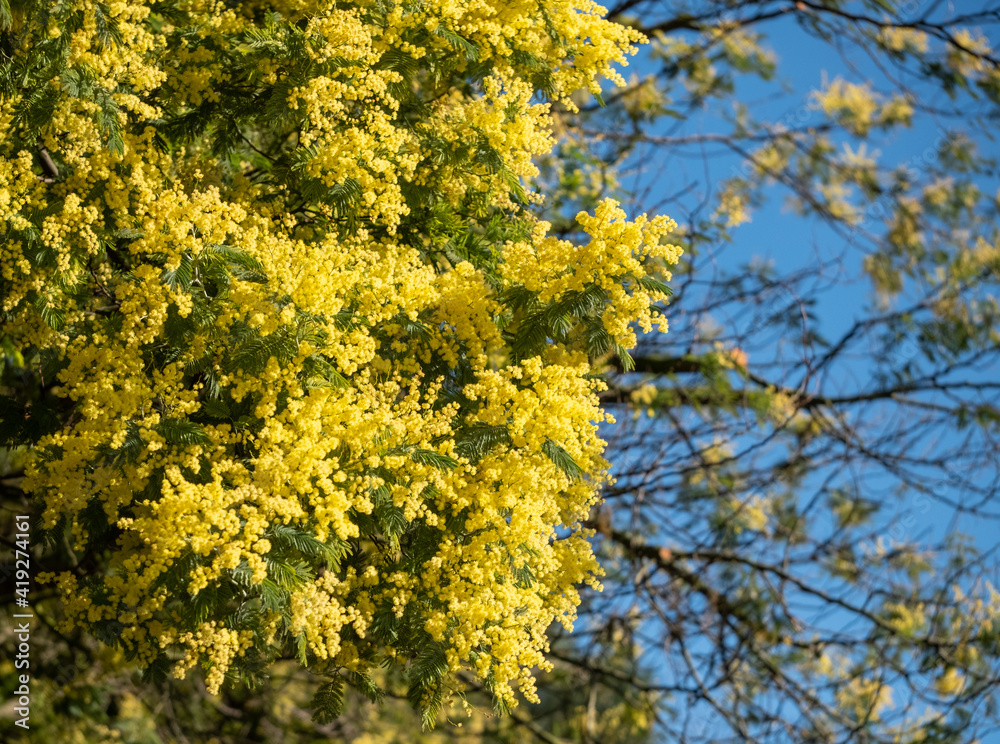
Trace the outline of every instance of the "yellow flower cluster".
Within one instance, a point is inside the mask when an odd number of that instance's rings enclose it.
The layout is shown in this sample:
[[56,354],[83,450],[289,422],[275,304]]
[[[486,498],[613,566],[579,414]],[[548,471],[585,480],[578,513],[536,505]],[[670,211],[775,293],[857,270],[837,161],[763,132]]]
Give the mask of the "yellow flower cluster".
[[887,99],[873,91],[869,83],[859,85],[837,78],[822,90],[813,93],[817,104],[825,113],[835,116],[848,131],[859,136],[864,136],[872,126],[888,127],[897,124],[909,125],[913,112],[912,102],[905,97],[898,95]]
[[883,710],[893,708],[893,688],[874,678],[868,679],[861,677],[853,677],[850,682],[839,689],[836,694],[836,700],[839,708],[848,713],[856,720],[867,720],[878,721]]
[[991,43],[982,33],[968,29],[960,28],[954,34],[954,40],[948,47],[946,58],[948,66],[963,76],[974,77],[990,71],[993,66],[987,61],[993,50]]
[[[582,212],[575,219],[591,239],[582,245],[546,235],[551,225],[545,222],[537,222],[529,240],[505,246],[502,270],[504,278],[538,292],[542,301],[558,300],[566,292],[581,292],[589,285],[595,285],[607,291],[609,301],[601,316],[605,328],[618,344],[630,348],[636,344],[636,336],[629,323],[635,322],[647,333],[655,323],[665,332],[667,320],[649,310],[651,303],[663,301],[668,296],[657,289],[646,289],[637,281],[647,275],[647,267],[677,263],[682,251],[677,245],[663,243],[662,238],[677,226],[675,222],[661,216],[647,222],[644,214],[631,222],[625,221],[625,214],[612,199],[604,199],[592,215]],[[666,278],[670,278],[669,271],[660,271]],[[623,282],[623,277],[631,277],[631,282]]]
[[[623,348],[635,345],[633,326],[666,325],[649,307],[667,298],[651,277],[677,261],[680,249],[662,242],[673,223],[662,217],[629,221],[611,200],[576,218],[590,239],[582,245],[548,236],[549,225],[520,213],[519,179],[537,174],[533,160],[553,148],[550,113],[530,81],[549,69],[549,95],[559,99],[609,78],[640,35],[602,20],[603,9],[585,0],[569,2],[276,3],[266,27],[256,24],[263,6],[191,0],[167,19],[148,4],[71,0],[17,21],[30,56],[34,37],[65,38],[69,65],[45,84],[55,91],[51,115],[37,132],[11,113],[30,105],[30,89],[0,101],[0,257],[5,317],[0,333],[56,370],[45,382],[72,411],[35,443],[25,485],[42,500],[46,528],[67,527],[76,547],[103,552],[107,569],[82,583],[70,572],[49,576],[64,594],[67,625],[117,624],[124,649],[144,665],[181,650],[177,675],[202,662],[213,692],[251,647],[265,657],[278,643],[298,644],[302,661],[360,670],[389,657],[406,664],[425,641],[440,644],[449,670],[473,669],[509,704],[515,687],[534,700],[532,667],[545,668],[546,630],[553,621],[572,624],[581,582],[597,586],[598,566],[581,527],[605,477],[597,384],[581,344],[544,342],[529,354],[514,353],[501,321],[510,292],[528,292],[544,307],[587,289],[601,292],[595,318]],[[507,232],[478,254],[470,251],[493,213]],[[221,597],[251,597],[257,625],[230,611]],[[487,61],[491,69],[473,85],[463,81]],[[117,32],[102,43],[99,31],[110,22]],[[235,108],[243,89],[256,97]]]
[[923,54],[927,52],[929,47],[928,36],[924,31],[897,26],[888,25],[878,30],[877,41],[887,49],[894,52],[901,52],[906,51]]
[[744,529],[760,532],[767,532],[771,519],[772,504],[768,498],[759,494],[752,494],[742,499],[735,497],[730,497],[720,503],[721,518],[736,532],[740,532]]
[[218,693],[224,681],[225,673],[233,659],[252,646],[252,631],[236,631],[218,626],[213,620],[201,625],[195,633],[184,633],[177,641],[187,649],[184,658],[175,666],[175,676],[182,679],[188,670],[204,657],[210,669],[206,679],[207,688],[214,694]]
[[752,221],[750,206],[748,202],[746,184],[739,181],[729,181],[719,192],[719,204],[713,216],[724,218],[726,227],[734,227]]

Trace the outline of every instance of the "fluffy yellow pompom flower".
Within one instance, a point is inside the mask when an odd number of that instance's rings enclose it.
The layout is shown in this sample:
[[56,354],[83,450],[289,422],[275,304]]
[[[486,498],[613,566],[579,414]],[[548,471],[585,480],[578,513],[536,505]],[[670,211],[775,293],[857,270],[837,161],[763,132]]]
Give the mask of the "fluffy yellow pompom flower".
[[44,508],[44,525],[90,557],[85,567],[51,576],[65,596],[66,625],[86,627],[154,673],[185,674],[200,663],[215,693],[231,671],[252,676],[287,652],[322,674],[360,674],[389,658],[405,666],[413,701],[431,719],[460,668],[478,674],[503,705],[515,704],[514,689],[535,700],[531,668],[546,668],[546,630],[555,621],[571,625],[583,582],[596,586],[600,571],[581,526],[607,477],[593,360],[635,344],[635,329],[664,323],[649,307],[668,295],[659,278],[680,252],[663,240],[673,225],[664,218],[629,220],[611,200],[576,219],[590,239],[581,245],[554,238],[526,209],[534,198],[520,183],[554,144],[549,105],[583,87],[595,92],[641,36],[602,19],[603,9],[589,2],[317,2],[225,4],[214,0],[184,0],[168,18],[151,3],[21,3],[12,61],[23,84],[0,101],[0,258],[5,335],[31,360],[40,413],[22,431],[33,453],[25,484]]

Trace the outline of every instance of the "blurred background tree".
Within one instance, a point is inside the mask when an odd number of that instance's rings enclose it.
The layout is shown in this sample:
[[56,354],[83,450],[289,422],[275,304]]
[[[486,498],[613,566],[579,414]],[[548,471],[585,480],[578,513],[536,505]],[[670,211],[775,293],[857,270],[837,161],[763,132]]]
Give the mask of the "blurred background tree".
[[[418,735],[404,703],[389,696],[381,709],[360,700],[333,723],[309,719],[306,673],[293,670],[259,692],[231,688],[212,699],[191,680],[150,693],[119,660],[103,658],[88,639],[45,637],[50,676],[35,704],[50,713],[37,732],[79,730],[78,741],[221,742],[279,741],[799,742],[999,742],[996,693],[1000,672],[1000,595],[997,590],[1000,340],[995,296],[1000,269],[996,148],[992,135],[1000,112],[1000,55],[994,50],[1000,5],[987,2],[784,0],[754,2],[627,0],[609,8],[610,16],[647,34],[627,89],[607,91],[603,101],[579,98],[580,112],[558,111],[560,149],[544,162],[537,186],[549,196],[540,211],[565,238],[581,235],[572,215],[611,195],[627,201],[629,212],[666,212],[681,224],[685,258],[674,272],[668,336],[641,340],[632,364],[607,361],[605,404],[619,420],[604,429],[617,480],[590,521],[607,574],[603,594],[587,593],[575,633],[553,635],[554,672],[540,679],[541,704],[519,706],[510,719],[493,718],[486,698],[469,693],[473,716],[454,709],[449,719],[465,723]],[[10,453],[4,482],[5,516],[18,509],[16,453]]]
[[[606,192],[627,193],[636,207],[663,209],[684,225],[686,259],[674,276],[670,335],[641,344],[631,372],[618,367],[606,400],[621,422],[607,430],[618,478],[592,522],[614,578],[590,605],[590,635],[577,638],[564,660],[599,699],[612,700],[621,678],[656,711],[650,737],[659,741],[990,741],[995,727],[1000,598],[996,590],[998,448],[998,245],[995,127],[1000,79],[993,42],[1000,14],[996,3],[882,2],[629,2],[611,7],[611,16],[642,29],[652,40],[628,89],[565,119],[564,158],[550,162],[547,176],[581,204]],[[601,741],[599,723],[580,712],[577,739]]]

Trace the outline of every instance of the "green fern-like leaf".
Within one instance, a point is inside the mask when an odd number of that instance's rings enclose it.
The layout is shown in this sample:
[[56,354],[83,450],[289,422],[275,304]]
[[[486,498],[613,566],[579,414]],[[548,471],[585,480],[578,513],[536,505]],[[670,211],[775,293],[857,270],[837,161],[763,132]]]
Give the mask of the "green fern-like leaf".
[[231,273],[239,279],[256,283],[266,282],[267,278],[263,265],[258,259],[246,252],[227,245],[219,244],[210,244],[200,256],[200,260],[206,264],[213,264],[227,268]]
[[392,608],[384,607],[379,609],[374,613],[370,627],[371,634],[376,639],[387,644],[391,644],[396,643],[399,637],[399,631],[400,619],[397,618]]
[[258,589],[261,606],[264,610],[273,613],[280,612],[286,608],[289,600],[289,592],[276,584],[273,580],[266,578],[261,583]]
[[522,566],[513,570],[514,584],[517,588],[526,589],[532,587],[537,580],[530,566],[526,562]]
[[511,445],[510,433],[505,425],[490,425],[482,423],[477,423],[459,431],[456,435],[456,451],[462,456],[474,462],[481,459],[497,447]]
[[421,707],[421,714],[422,730],[427,731],[433,729],[436,724],[438,715],[443,704],[443,689],[437,688],[432,691]]
[[163,684],[168,678],[170,672],[174,665],[173,661],[163,653],[159,653],[141,672],[141,678],[144,683],[151,683],[157,685]]
[[423,464],[430,465],[442,470],[451,470],[458,466],[458,462],[452,458],[432,450],[422,449],[414,449],[411,455],[412,459],[417,462]]
[[625,347],[615,342],[611,345],[615,353],[619,358],[621,362],[622,368],[625,372],[632,372],[635,368],[634,360],[626,347]]
[[325,562],[327,568],[336,568],[346,553],[348,547],[347,543],[334,536],[325,542],[318,539],[310,533],[280,523],[271,526],[264,534],[279,551],[295,550],[302,555],[320,559]]
[[218,419],[230,419],[231,411],[228,404],[221,400],[209,399],[202,404],[201,411],[207,416]]
[[424,730],[433,728],[442,700],[441,682],[448,668],[445,650],[441,644],[428,640],[423,646],[408,670],[409,685],[407,695],[410,705],[421,712]]
[[597,320],[587,325],[585,333],[586,350],[589,356],[594,357],[599,357],[605,355],[612,347],[614,340],[609,332],[604,327],[601,321]]
[[362,195],[363,189],[359,181],[348,177],[345,181],[330,188],[323,197],[324,201],[332,205],[335,210],[335,217],[341,218],[346,217],[355,211],[356,206]]
[[259,336],[255,330],[248,328],[234,331],[234,335],[238,337],[237,344],[232,357],[232,363],[237,367],[251,374],[261,374],[265,369],[269,359],[274,358],[281,364],[285,364],[294,357],[297,350],[297,343],[288,328],[280,328],[276,331],[266,336]]
[[268,554],[264,559],[267,567],[268,575],[278,587],[289,591],[293,591],[312,581],[314,577],[313,571],[302,561],[292,561],[288,562],[277,559]]
[[440,24],[435,31],[435,34],[445,40],[456,49],[464,53],[468,61],[473,61],[478,60],[480,52],[479,47],[453,31]]
[[556,466],[572,479],[577,480],[583,476],[583,470],[565,449],[550,439],[543,444],[542,450]]
[[123,43],[123,37],[116,20],[110,13],[108,5],[104,3],[98,3],[94,8],[94,18],[96,35],[99,49],[103,51],[119,46]]
[[176,268],[172,270],[165,270],[162,279],[171,289],[176,290],[181,289],[185,291],[191,289],[193,262],[189,255],[185,254]]
[[312,703],[314,711],[311,719],[320,724],[327,724],[339,717],[343,710],[344,702],[344,679],[338,675],[321,685],[315,694]]
[[381,703],[385,695],[385,691],[379,687],[371,677],[371,676],[363,672],[351,672],[348,677],[349,684],[373,703]]
[[351,385],[346,378],[327,360],[318,354],[313,354],[303,363],[303,376],[312,383],[321,382],[312,386],[324,386],[339,389],[346,389]]
[[300,632],[295,636],[296,654],[296,658],[303,667],[308,667],[308,643],[307,638],[304,632]]
[[66,320],[66,314],[65,309],[52,305],[48,299],[40,295],[34,299],[34,304],[45,323],[55,330],[60,330],[64,327]]
[[212,441],[199,424],[189,421],[174,419],[166,419],[155,427],[155,431],[163,437],[167,444],[182,445],[192,445],[196,444],[211,445]]
[[638,285],[647,291],[652,292],[661,293],[667,296],[672,296],[673,292],[672,288],[663,282],[649,275],[641,277],[636,277],[635,280]]
[[389,502],[377,505],[373,511],[373,515],[381,532],[389,541],[393,549],[398,549],[400,540],[408,525],[403,509]]

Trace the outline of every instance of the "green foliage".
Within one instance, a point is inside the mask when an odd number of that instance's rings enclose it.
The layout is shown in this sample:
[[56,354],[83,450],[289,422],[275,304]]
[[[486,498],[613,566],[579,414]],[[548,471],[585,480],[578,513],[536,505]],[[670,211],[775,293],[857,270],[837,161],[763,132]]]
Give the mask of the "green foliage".
[[[376,67],[400,73],[388,87],[427,162],[502,179],[517,205],[549,219],[558,235],[579,238],[575,215],[613,194],[641,209],[664,208],[682,224],[685,257],[669,287],[655,276],[627,277],[625,284],[670,296],[672,333],[628,353],[601,323],[608,295],[597,283],[550,300],[518,284],[499,293],[495,323],[517,362],[577,339],[610,385],[602,399],[619,423],[605,429],[617,478],[588,522],[607,571],[605,597],[585,593],[579,638],[552,632],[555,668],[542,682],[538,707],[510,709],[490,695],[491,677],[467,692],[477,715],[460,731],[416,732],[404,706],[419,708],[423,727],[463,716],[444,681],[447,657],[411,610],[376,609],[367,637],[414,648],[404,670],[335,668],[310,654],[304,633],[282,647],[256,645],[220,699],[169,675],[175,660],[161,653],[141,670],[177,709],[175,717],[79,633],[61,635],[54,610],[39,602],[38,735],[58,740],[72,721],[86,741],[106,740],[105,723],[133,742],[209,741],[284,740],[439,742],[459,735],[484,742],[945,742],[986,741],[995,728],[1000,637],[988,587],[991,549],[942,534],[950,520],[984,534],[996,524],[998,339],[996,161],[989,135],[1000,93],[993,10],[883,2],[728,3],[705,0],[683,8],[643,1],[621,3],[610,12],[653,38],[648,58],[624,92],[577,98],[578,114],[557,105],[559,148],[529,185],[547,196],[536,206],[484,130],[456,142],[420,122],[449,89],[481,90],[490,50],[439,24],[428,36],[439,51],[418,59],[400,47],[383,52]],[[221,56],[228,78],[215,95],[147,122],[164,152],[203,147],[226,186],[246,178],[264,205],[284,204],[307,230],[386,239],[386,225],[364,219],[361,180],[324,181],[314,175],[318,148],[298,144],[309,125],[292,90],[315,75],[354,74],[346,58],[312,59],[300,23],[261,10],[259,27],[241,34]],[[320,575],[358,566],[363,550],[386,552],[400,571],[417,572],[434,553],[437,532],[406,521],[388,472],[369,492],[372,513],[349,515],[364,539],[320,541],[306,525],[270,524],[265,580],[255,584],[245,560],[216,585],[188,595],[191,575],[207,558],[188,551],[158,579],[186,628],[211,618],[233,629],[252,628],[262,608],[288,625],[291,591]],[[68,36],[93,32],[105,54],[115,54],[123,39],[108,4],[95,3],[92,28],[64,2],[25,15],[25,2],[0,0],[0,99],[27,90],[5,114],[24,130],[38,179],[64,178],[70,164],[40,145],[61,95],[85,100],[108,151],[122,153],[121,90],[107,88],[94,70],[67,67]],[[468,260],[500,289],[498,246],[523,240],[530,224],[471,193],[455,204],[438,197],[445,183],[400,184],[409,211],[396,230],[440,273]],[[204,426],[224,421],[241,433],[260,426],[252,396],[237,402],[218,381],[221,373],[261,374],[270,361],[294,358],[303,340],[324,341],[313,317],[300,313],[270,334],[239,322],[211,338],[232,352],[222,367],[206,354],[184,368],[205,387],[204,405],[193,421],[166,417],[152,430],[174,449],[205,442]],[[220,243],[174,264],[152,257],[165,286],[192,294],[192,313],[168,318],[169,344],[149,351],[150,365],[181,356],[196,332],[215,328],[224,299],[243,284],[267,285],[265,267],[239,246]],[[66,360],[3,339],[0,444],[12,448],[57,431],[72,411],[51,389]],[[509,426],[476,423],[462,391],[470,371],[429,350],[428,376],[443,378],[443,401],[459,404],[454,454],[474,463],[511,445]],[[828,45],[847,51],[852,89],[788,92],[810,63],[799,51]],[[125,316],[108,301],[84,321],[66,313],[68,287],[53,282],[25,298],[53,330],[81,321],[114,332]],[[89,569],[105,559],[99,549],[77,554],[65,520],[38,534],[39,567]],[[41,238],[45,220],[66,207],[57,199],[0,240],[22,241],[32,267],[54,267],[60,258]],[[405,338],[400,360],[434,336],[439,320],[401,314],[372,334],[384,347]],[[128,247],[146,233],[108,221],[99,256],[128,274]],[[301,365],[304,386],[347,389],[349,377],[320,353]],[[516,49],[511,61],[527,72],[540,100],[556,92],[553,72],[541,56]],[[184,29],[184,7],[160,2],[149,24],[177,27],[165,57],[199,41]],[[538,587],[527,546],[510,547],[506,564],[517,587]],[[108,467],[134,461],[149,436],[132,426],[119,446],[103,453]],[[11,448],[1,481],[6,512],[27,508],[16,483],[21,471]],[[34,29],[65,29],[14,59],[14,19]],[[384,449],[449,474],[459,462],[431,448]],[[80,513],[88,529],[111,545],[119,536],[96,500]],[[560,443],[549,438],[542,453],[574,482],[583,471]],[[120,649],[125,623],[105,619],[93,626],[98,640]],[[165,478],[162,468],[137,487],[137,498],[155,500]],[[350,299],[335,321],[344,333],[362,326]],[[377,2],[359,9],[384,26],[392,6]],[[742,227],[751,216],[764,225],[766,244]],[[789,207],[773,231],[766,211],[780,202]],[[449,518],[463,540],[473,540],[460,511]],[[288,661],[295,658],[324,678],[320,686]],[[279,665],[267,684],[250,693],[272,661]],[[864,278],[867,296],[846,276]]]
[[344,681],[342,677],[336,676],[324,683],[323,683],[317,691],[313,701],[314,710],[313,720],[320,724],[329,723],[341,715],[344,705]]

